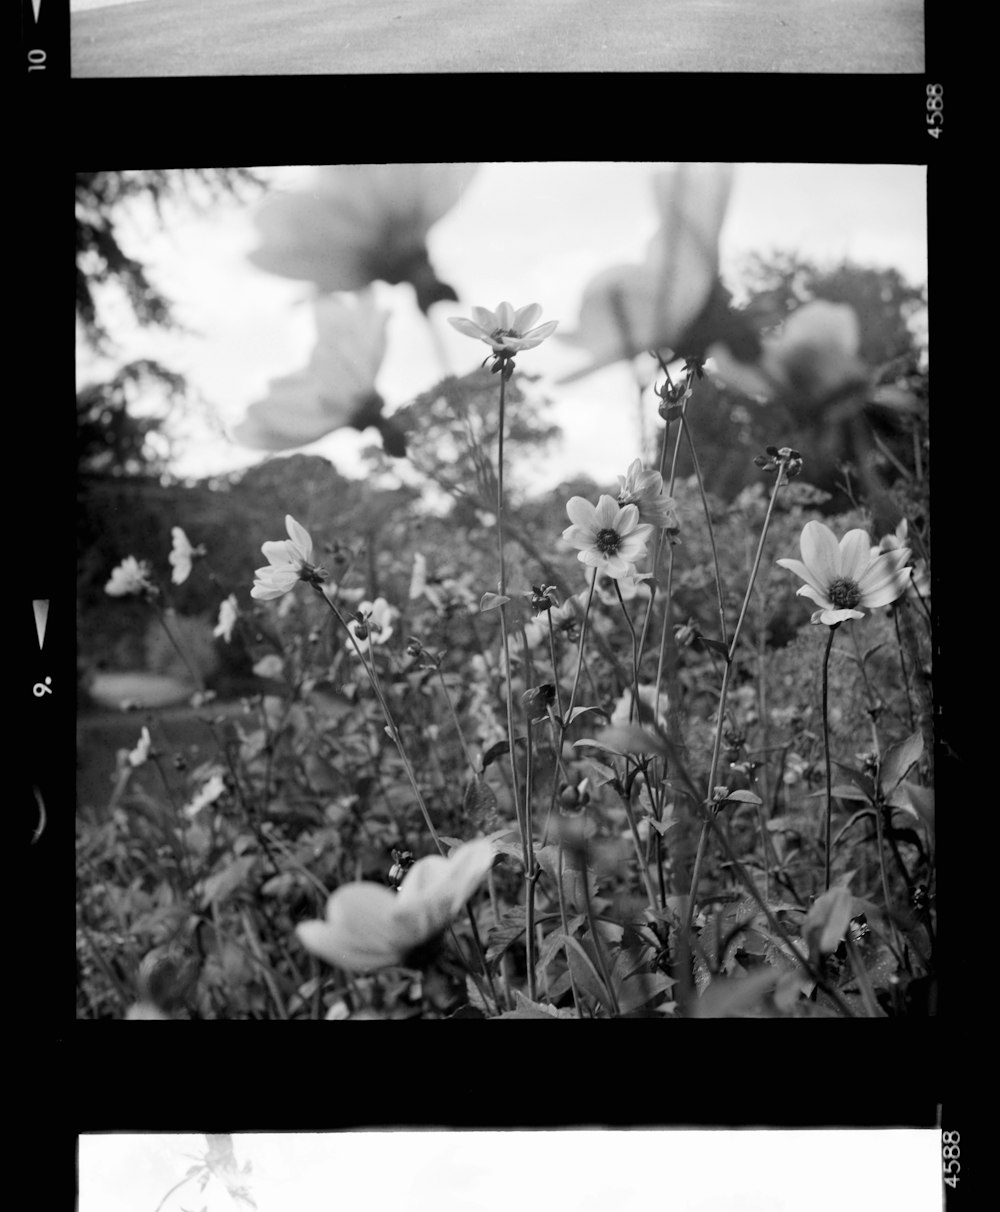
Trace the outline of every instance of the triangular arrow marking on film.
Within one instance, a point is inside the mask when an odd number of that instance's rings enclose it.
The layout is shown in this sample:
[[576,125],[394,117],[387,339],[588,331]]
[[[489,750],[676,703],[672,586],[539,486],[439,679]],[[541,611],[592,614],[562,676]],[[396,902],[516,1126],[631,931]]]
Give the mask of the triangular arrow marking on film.
[[[34,600],[33,604],[36,627],[38,638],[39,648],[41,649],[43,645],[49,607],[49,600]],[[36,0],[36,3],[41,1]]]

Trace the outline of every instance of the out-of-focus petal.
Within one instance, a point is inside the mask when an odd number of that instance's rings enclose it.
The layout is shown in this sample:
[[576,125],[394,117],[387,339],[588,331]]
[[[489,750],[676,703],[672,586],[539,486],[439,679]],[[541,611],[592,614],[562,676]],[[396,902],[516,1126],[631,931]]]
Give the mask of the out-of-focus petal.
[[352,971],[365,972],[400,963],[406,950],[416,943],[413,930],[397,920],[396,894],[375,883],[359,882],[339,887],[328,900],[325,921],[306,921],[295,927],[298,938],[309,951],[333,965]]

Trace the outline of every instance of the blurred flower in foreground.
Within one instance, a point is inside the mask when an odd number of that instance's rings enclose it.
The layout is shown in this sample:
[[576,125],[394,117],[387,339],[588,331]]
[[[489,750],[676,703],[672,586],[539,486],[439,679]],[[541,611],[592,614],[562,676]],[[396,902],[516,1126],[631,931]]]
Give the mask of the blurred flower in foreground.
[[802,404],[822,404],[853,395],[868,382],[867,372],[859,357],[860,331],[856,312],[848,305],[815,300],[805,304],[790,315],[777,335],[764,339],[759,359],[751,364],[738,361],[724,344],[713,345],[709,352],[716,377],[748,397],[781,398]]
[[239,614],[237,600],[234,594],[230,594],[220,605],[217,624],[213,631],[213,635],[220,637],[230,643],[233,630]]
[[646,552],[646,542],[653,532],[653,525],[640,523],[638,507],[632,504],[621,508],[611,496],[602,494],[596,507],[584,498],[574,495],[565,507],[573,525],[563,531],[562,538],[579,549],[577,559],[613,578],[635,575],[634,565]]
[[664,494],[662,476],[655,470],[643,470],[641,460],[636,458],[629,467],[626,476],[619,476],[618,503],[622,506],[634,503],[638,508],[640,521],[658,528],[665,528],[672,532],[679,530],[674,499]]
[[383,644],[392,636],[394,620],[400,615],[398,609],[389,605],[385,598],[379,597],[374,602],[361,601],[356,614],[348,622],[348,627],[357,642],[358,648],[349,640],[345,644],[356,655],[359,647],[363,654],[368,652],[372,643]]
[[105,592],[112,596],[119,596],[155,592],[154,587],[150,579],[150,568],[146,561],[137,561],[134,557],[128,556],[112,572],[111,576],[105,587]]
[[325,921],[300,922],[295,931],[305,948],[330,964],[352,971],[365,972],[393,965],[410,965],[420,961],[419,949],[439,936],[467,902],[495,860],[493,844],[485,839],[478,839],[455,848],[447,858],[435,854],[418,860],[406,874],[398,893],[371,881],[343,885],[328,898]]
[[163,1013],[153,1005],[149,1003],[140,1002],[135,1004],[130,1008],[125,1016],[126,1020],[170,1020],[170,1016]]
[[838,885],[821,894],[810,908],[802,924],[802,937],[806,941],[810,955],[815,960],[821,954],[835,951],[843,939],[851,918],[853,902],[853,897],[848,888]]
[[254,216],[262,245],[249,257],[261,269],[287,277],[315,282],[320,292],[353,291],[379,280],[392,284],[411,282],[423,313],[436,301],[458,299],[452,288],[438,280],[429,260],[426,242],[428,231],[457,201],[477,170],[476,164],[320,165],[312,190],[271,194]]
[[585,288],[581,304],[578,330],[564,338],[588,350],[592,363],[562,380],[568,382],[615,362],[652,350],[687,355],[686,342],[708,309],[717,291],[719,237],[733,180],[732,164],[680,164],[654,174],[653,185],[661,225],[650,243],[644,264],[615,266],[599,273]]
[[[629,725],[634,693],[630,687],[616,701],[610,721],[611,725]],[[648,713],[651,719],[656,703],[656,687],[640,685],[639,690],[640,711],[634,713],[637,722],[646,722],[641,718]],[[656,722],[662,730],[667,730],[666,715],[669,704],[667,693],[661,690]]]
[[357,296],[333,295],[315,300],[317,343],[305,370],[271,381],[267,398],[249,405],[245,418],[231,431],[235,440],[244,446],[272,451],[291,449],[307,445],[340,428],[351,427],[361,431],[372,425],[380,432],[386,452],[396,458],[405,455],[405,437],[395,422],[382,416],[384,402],[374,386],[385,352],[388,314],[377,308],[370,291]]
[[190,819],[196,817],[203,809],[216,801],[225,791],[225,784],[222,776],[216,773],[207,780],[191,801],[183,810],[184,815]]
[[179,527],[172,527],[172,549],[169,556],[169,561],[173,568],[171,578],[173,583],[179,585],[185,582],[190,575],[194,556],[204,555],[204,546],[193,547],[183,529]]
[[152,744],[151,737],[148,728],[144,726],[141,731],[140,738],[135,748],[129,752],[128,757],[129,762],[132,767],[138,767],[144,764],[149,758]]
[[313,544],[309,533],[290,516],[286,515],[286,528],[290,539],[279,541],[269,541],[262,544],[262,551],[269,562],[269,566],[255,571],[255,582],[251,590],[251,596],[258,600],[269,600],[280,597],[290,591],[300,579],[317,584],[325,578],[325,572],[312,564]]
[[811,615],[811,622],[834,626],[846,620],[864,617],[864,612],[856,607],[873,608],[890,604],[904,591],[913,570],[904,566],[911,552],[903,547],[882,551],[872,549],[868,535],[861,529],[851,530],[838,542],[832,531],[820,521],[808,521],[803,529],[800,540],[802,561],[788,558],[776,560],[779,565],[792,571],[807,583],[798,590],[798,594],[808,597],[822,608]]

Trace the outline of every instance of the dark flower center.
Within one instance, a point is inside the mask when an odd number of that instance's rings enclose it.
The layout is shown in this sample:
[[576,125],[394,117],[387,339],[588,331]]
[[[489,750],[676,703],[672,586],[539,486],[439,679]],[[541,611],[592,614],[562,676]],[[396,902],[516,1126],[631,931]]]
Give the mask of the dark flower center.
[[861,592],[856,582],[847,578],[838,578],[831,583],[828,588],[828,595],[834,606],[839,609],[853,609],[861,601]]
[[613,529],[601,529],[596,536],[596,546],[598,551],[604,554],[613,554],[617,552],[621,543],[621,537],[617,531]]

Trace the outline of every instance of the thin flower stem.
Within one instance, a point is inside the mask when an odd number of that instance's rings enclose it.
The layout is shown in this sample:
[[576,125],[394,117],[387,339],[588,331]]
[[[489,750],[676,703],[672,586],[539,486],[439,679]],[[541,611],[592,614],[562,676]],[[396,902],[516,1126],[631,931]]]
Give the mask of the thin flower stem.
[[899,611],[892,611],[903,682],[905,691],[911,731],[916,729],[916,720],[910,688],[910,682],[903,650],[903,646],[899,620]]
[[584,659],[584,652],[587,628],[597,577],[597,568],[595,567],[592,574],[587,601],[581,626],[579,643],[578,660],[570,700],[564,722],[568,722],[574,707]]
[[446,851],[435,829],[426,804],[403,744],[402,739],[386,700],[383,695],[374,665],[374,657],[369,648],[370,663],[366,659],[358,641],[348,624],[335,605],[317,585],[317,590],[347,634],[365,670],[382,710],[405,771],[431,837],[440,853],[445,856]]
[[715,735],[707,788],[707,794],[703,809],[705,813],[693,870],[689,898],[686,929],[690,930],[696,908],[697,892],[706,845],[708,823],[713,811],[712,804],[723,735],[728,689],[738,644],[759,569],[765,542],[778,492],[785,481],[786,458],[782,458],[778,468],[768,507],[763,524],[756,554],[735,630],[729,644],[720,697]]
[[[506,603],[502,602],[499,609],[502,644],[504,657],[509,757],[515,813],[524,844],[524,824],[516,760],[512,682],[508,632],[506,618]],[[500,389],[498,435],[498,457],[496,520],[497,525],[499,571],[498,591],[502,599],[506,594],[506,584],[503,523],[503,478],[504,460],[503,451],[505,420],[505,391],[506,375],[505,370],[500,372]]]
[[655,911],[660,907],[650,873],[639,835],[634,813],[628,797],[624,792],[620,792],[619,797],[623,805],[631,832],[639,866],[651,910]]
[[[529,1000],[535,1001],[536,997],[535,950],[535,888],[538,876],[533,849],[532,822],[532,779],[533,769],[532,724],[530,710],[527,714],[526,741],[526,780],[525,795],[524,862],[526,875],[525,886],[525,912],[526,970]],[[524,648],[527,654],[527,641]]]
[[680,421],[681,427],[687,440],[692,459],[707,524],[707,530],[712,552],[720,620],[721,638],[723,644],[727,643],[727,635],[723,592],[716,544],[709,506],[699,463],[693,441],[686,419],[686,415],[682,412]]
[[466,907],[472,933],[473,940],[477,955],[485,976],[489,984],[491,994],[498,1013],[502,1010],[500,999],[485,954],[474,913],[470,902]]
[[892,904],[890,898],[885,858],[885,843],[882,816],[883,807],[887,816],[891,813],[891,807],[881,804],[876,806],[875,815],[878,844],[879,864],[882,889],[886,915],[900,957],[904,957],[905,951],[893,917]]
[[[602,941],[597,930],[592,907],[589,884],[589,874],[586,851],[586,839],[581,833],[582,859],[582,868],[581,872],[585,906],[585,912],[597,959],[602,979],[612,1002],[613,1010],[615,1017],[619,1012],[619,1004],[610,977]],[[567,963],[571,962],[567,949]]]
[[191,661],[178,640],[171,631],[166,622],[165,612],[156,601],[151,599],[160,622],[171,644],[180,657],[191,676],[198,690],[204,692],[204,683],[200,673]]
[[563,718],[559,672],[556,660],[555,644],[554,637],[554,629],[551,617],[551,609],[546,611],[548,623],[548,627],[550,647],[550,652],[555,690],[557,714],[560,718]]
[[438,665],[436,671],[442,687],[449,710],[458,735],[465,759],[471,770],[476,774],[476,765],[473,759],[469,748],[451,696],[444,678],[440,665]]
[[829,891],[831,876],[831,830],[832,808],[831,771],[828,716],[827,706],[828,702],[828,665],[835,632],[839,624],[833,624],[830,628],[823,660],[822,697],[822,713],[826,774],[825,860],[824,889]]
[[[569,932],[564,890],[562,885],[563,873],[563,840],[561,830],[558,841],[557,878],[557,891],[561,924],[563,935],[569,938]],[[580,1003],[569,957],[567,952],[567,967],[575,1011],[578,1019],[582,1018]],[[586,870],[583,877],[586,879]]]
[[614,579],[615,590],[631,636],[632,647],[633,680],[632,701],[629,712],[629,722],[631,723],[634,715],[639,715],[639,662],[638,639],[621,592],[618,580]]

